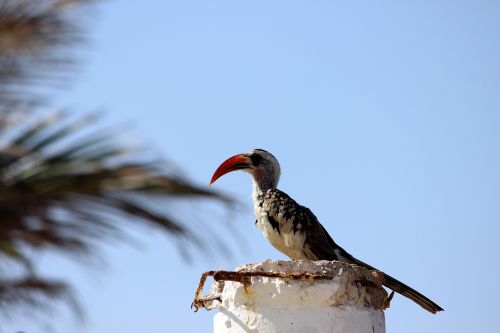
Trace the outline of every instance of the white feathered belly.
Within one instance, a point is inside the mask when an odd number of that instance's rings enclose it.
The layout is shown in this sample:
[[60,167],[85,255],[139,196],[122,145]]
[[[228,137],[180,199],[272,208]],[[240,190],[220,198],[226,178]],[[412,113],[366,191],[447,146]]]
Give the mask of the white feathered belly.
[[265,238],[277,249],[292,259],[308,259],[304,254],[303,250],[305,239],[305,234],[298,229],[294,234],[293,229],[293,222],[287,221],[284,223],[279,222],[279,231],[272,226],[268,219],[267,213],[263,212],[259,212],[259,216],[257,216],[257,226],[262,232]]

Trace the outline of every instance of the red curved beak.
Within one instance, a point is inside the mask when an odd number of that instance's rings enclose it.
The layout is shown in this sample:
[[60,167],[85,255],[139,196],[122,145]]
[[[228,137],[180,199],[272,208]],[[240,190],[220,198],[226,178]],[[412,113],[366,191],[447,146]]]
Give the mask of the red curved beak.
[[244,154],[239,154],[229,158],[220,165],[214,173],[211,179],[210,184],[211,185],[219,178],[225,174],[234,171],[251,168],[251,159]]

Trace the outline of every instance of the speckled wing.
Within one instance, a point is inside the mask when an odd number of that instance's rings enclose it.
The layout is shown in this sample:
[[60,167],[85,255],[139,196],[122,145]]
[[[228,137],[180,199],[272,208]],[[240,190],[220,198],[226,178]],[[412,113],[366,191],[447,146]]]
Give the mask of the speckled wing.
[[269,189],[265,194],[259,205],[263,212],[267,214],[267,218],[273,229],[281,235],[291,233],[293,237],[304,239],[300,255],[296,256],[292,255],[297,251],[281,251],[292,259],[327,260],[339,260],[348,262],[352,262],[347,253],[335,243],[310,209],[299,204],[285,193],[277,189]]

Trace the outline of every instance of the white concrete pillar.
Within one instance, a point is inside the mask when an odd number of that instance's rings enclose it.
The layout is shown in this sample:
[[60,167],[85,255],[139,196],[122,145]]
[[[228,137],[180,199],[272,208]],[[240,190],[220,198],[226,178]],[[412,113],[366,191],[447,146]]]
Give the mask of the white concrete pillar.
[[298,332],[307,333],[385,333],[384,309],[387,294],[381,286],[382,275],[364,268],[339,262],[321,261],[269,261],[241,266],[236,269],[238,276],[220,274],[214,276],[219,280],[212,287],[209,299],[217,300],[205,303],[206,309],[215,308],[219,310],[214,319],[214,333],[246,333],[250,332],[273,333]]

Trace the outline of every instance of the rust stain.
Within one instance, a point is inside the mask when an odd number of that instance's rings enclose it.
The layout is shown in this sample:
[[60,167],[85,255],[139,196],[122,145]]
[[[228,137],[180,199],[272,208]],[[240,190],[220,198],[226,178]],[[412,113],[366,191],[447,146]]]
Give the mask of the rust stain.
[[245,283],[243,284],[244,288],[244,292],[245,294],[248,298],[253,296],[254,292],[252,291],[251,284],[249,283]]
[[299,280],[331,280],[335,276],[327,274],[315,274],[291,272],[248,272],[226,271],[220,270],[222,271],[208,271],[203,273],[198,284],[191,307],[196,313],[200,307],[205,307],[205,303],[215,300],[221,301],[219,297],[211,295],[202,297],[201,294],[205,283],[209,275],[213,277],[215,281],[232,281],[242,283],[244,286],[244,290],[247,296],[251,296],[253,292],[250,287],[250,277],[265,277],[286,279]]

